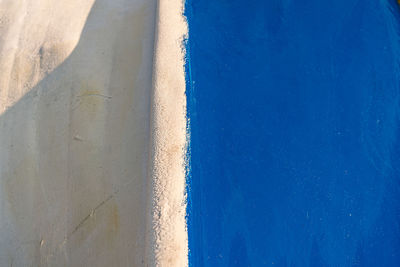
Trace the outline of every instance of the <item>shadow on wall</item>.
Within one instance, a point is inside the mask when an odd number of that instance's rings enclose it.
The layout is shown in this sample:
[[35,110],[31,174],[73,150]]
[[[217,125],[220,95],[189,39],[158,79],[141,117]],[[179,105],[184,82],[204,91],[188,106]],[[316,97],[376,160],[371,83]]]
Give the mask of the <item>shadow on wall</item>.
[[92,8],[77,46],[67,59],[15,104],[0,116],[0,262],[15,266],[136,266],[144,264],[146,178],[147,168],[152,60],[156,1],[138,0],[97,0]]

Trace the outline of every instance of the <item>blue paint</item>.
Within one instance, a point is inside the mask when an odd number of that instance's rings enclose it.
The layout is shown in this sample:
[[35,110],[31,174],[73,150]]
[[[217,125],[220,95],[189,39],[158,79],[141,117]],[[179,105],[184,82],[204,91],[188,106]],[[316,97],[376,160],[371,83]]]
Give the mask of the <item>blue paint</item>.
[[187,0],[187,13],[190,31],[188,46],[188,108],[191,136],[190,154],[191,158],[190,189],[188,215],[190,260],[192,266],[400,266],[400,137],[399,133],[400,97],[399,91],[400,77],[399,61],[400,57],[399,10],[395,0],[378,0],[374,1],[348,0],[325,1],[317,0],[298,1],[288,0]]

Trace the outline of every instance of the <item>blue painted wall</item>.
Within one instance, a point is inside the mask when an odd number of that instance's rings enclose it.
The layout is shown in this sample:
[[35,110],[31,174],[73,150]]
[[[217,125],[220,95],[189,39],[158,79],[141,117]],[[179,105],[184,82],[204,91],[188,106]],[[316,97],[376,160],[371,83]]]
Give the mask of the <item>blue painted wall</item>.
[[187,13],[190,31],[188,46],[188,110],[191,127],[191,172],[189,178],[190,191],[188,212],[190,259],[192,266],[400,266],[400,143],[399,126],[400,104],[400,60],[399,9],[395,0],[338,0],[332,1],[310,0],[187,0]]

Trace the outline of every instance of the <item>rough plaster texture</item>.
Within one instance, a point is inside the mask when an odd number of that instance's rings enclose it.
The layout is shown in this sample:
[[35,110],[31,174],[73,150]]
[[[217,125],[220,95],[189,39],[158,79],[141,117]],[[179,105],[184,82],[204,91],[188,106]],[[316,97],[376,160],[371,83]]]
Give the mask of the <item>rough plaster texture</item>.
[[184,39],[187,35],[187,24],[183,14],[183,1],[179,0],[171,1],[159,1],[158,5],[156,30],[153,81],[151,121],[151,161],[149,194],[152,198],[149,202],[152,206],[148,208],[150,217],[148,225],[152,227],[146,243],[150,245],[150,257],[148,262],[152,265],[165,266],[188,266],[188,238],[186,226],[185,179],[185,147],[187,139],[186,130],[186,105],[184,59]]
[[[152,210],[159,205],[153,201],[152,171],[150,143],[154,148],[155,143],[151,140],[151,121],[153,77],[153,62],[155,31],[157,16],[157,0],[0,0],[0,266],[152,266],[157,265],[174,266],[162,263],[163,257],[155,259],[155,247],[160,248],[150,236],[156,236],[160,228],[155,227]],[[182,212],[183,184],[180,184],[177,192],[181,195],[171,201],[180,203],[178,212]],[[178,219],[185,242],[184,213]],[[186,249],[177,249],[176,253],[186,256]],[[182,88],[178,88],[179,98],[182,102]],[[178,147],[178,154],[182,156],[183,148]],[[180,138],[177,146],[184,146]],[[182,266],[182,260],[174,265]],[[183,65],[177,71],[183,71]]]

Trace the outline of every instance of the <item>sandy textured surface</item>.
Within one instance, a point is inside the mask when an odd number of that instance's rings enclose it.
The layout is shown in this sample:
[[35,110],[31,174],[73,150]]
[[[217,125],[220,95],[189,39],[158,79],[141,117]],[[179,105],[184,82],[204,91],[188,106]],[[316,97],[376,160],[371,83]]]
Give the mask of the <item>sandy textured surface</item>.
[[[185,140],[183,63],[180,44],[162,36],[158,41],[169,46],[162,49],[158,44],[157,65],[153,65],[156,14],[156,0],[1,0],[0,6],[0,262],[3,266],[186,266],[187,250],[183,196],[184,192],[183,149]],[[174,21],[180,14],[180,1],[169,1]],[[177,38],[186,30],[180,16],[173,38]],[[156,111],[153,126],[154,138],[150,138],[150,110]],[[166,20],[166,1],[162,1],[160,7],[162,22]],[[164,28],[169,24],[160,24],[158,33],[171,34]],[[168,60],[178,73],[166,71]],[[153,105],[151,101],[153,84],[156,86]],[[161,77],[156,79],[152,74],[153,67]],[[160,217],[153,217],[155,208],[160,212]]]
[[151,154],[152,154],[150,188],[151,202],[151,222],[147,224],[152,227],[148,243],[151,248],[147,253],[150,265],[167,266],[188,266],[188,247],[186,223],[185,216],[186,212],[185,193],[185,164],[184,160],[186,139],[186,107],[183,40],[187,33],[187,25],[183,15],[183,1],[179,0],[166,1],[160,0],[158,7],[158,17],[156,30],[153,89],[152,102],[152,116],[151,135],[152,139]]

